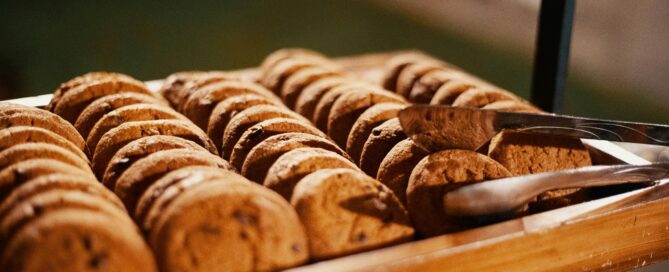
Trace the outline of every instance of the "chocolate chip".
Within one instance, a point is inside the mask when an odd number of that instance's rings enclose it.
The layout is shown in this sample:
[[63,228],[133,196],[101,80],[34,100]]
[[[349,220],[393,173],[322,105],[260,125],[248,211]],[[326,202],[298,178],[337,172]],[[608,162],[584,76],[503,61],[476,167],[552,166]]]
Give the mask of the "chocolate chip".
[[107,262],[108,258],[107,254],[103,252],[95,254],[89,259],[88,266],[94,269],[98,269],[105,266]]
[[233,213],[233,217],[239,222],[243,225],[257,225],[258,221],[258,217],[256,215],[247,213],[239,210],[237,210]]
[[81,240],[85,250],[90,251],[92,250],[93,246],[93,242],[91,238],[92,237],[87,236],[83,236]]
[[366,238],[366,234],[363,232],[360,233],[359,232],[356,238],[358,242],[365,242],[367,237]]
[[301,252],[301,246],[298,244],[292,244],[291,249],[295,254],[296,252],[296,254]]

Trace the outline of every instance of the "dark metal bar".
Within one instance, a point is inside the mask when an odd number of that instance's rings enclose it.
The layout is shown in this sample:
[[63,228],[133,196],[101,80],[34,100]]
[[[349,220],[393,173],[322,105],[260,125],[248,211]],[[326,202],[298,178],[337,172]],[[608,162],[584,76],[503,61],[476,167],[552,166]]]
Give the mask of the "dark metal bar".
[[545,111],[559,113],[561,110],[562,101],[566,79],[572,28],[575,0],[542,0],[540,11],[535,53],[531,94],[531,101]]

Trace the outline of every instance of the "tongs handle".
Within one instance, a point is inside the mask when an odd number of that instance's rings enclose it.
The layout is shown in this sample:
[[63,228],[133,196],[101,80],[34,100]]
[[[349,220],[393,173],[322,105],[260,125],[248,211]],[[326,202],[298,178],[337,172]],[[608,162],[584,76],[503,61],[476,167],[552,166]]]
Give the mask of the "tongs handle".
[[555,172],[536,174],[493,180],[461,187],[444,195],[443,199],[444,209],[447,215],[464,217],[473,216],[482,216],[508,214],[519,209],[542,193],[548,191],[558,189],[577,188],[652,181],[663,179],[669,177],[669,163],[659,163],[644,165],[627,165],[593,166]]

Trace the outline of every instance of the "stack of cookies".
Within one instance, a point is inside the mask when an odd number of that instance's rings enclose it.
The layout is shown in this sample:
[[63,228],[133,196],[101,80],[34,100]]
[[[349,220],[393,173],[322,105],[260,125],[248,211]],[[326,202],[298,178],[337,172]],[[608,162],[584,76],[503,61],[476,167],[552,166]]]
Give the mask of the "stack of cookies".
[[[363,174],[346,153],[329,137],[306,118],[291,110],[297,104],[303,87],[318,78],[338,77],[341,82],[348,83],[352,86],[365,85],[342,76],[337,65],[318,53],[297,49],[280,50],[268,57],[261,67],[260,84],[237,78],[225,78],[212,73],[196,72],[173,74],[165,83],[161,91],[177,109],[206,131],[221,151],[221,157],[226,159],[246,177],[275,191],[292,203],[305,229],[309,246],[309,255],[312,260],[321,260],[411,240],[413,233],[406,211],[390,190],[375,180]],[[313,64],[318,64],[318,68],[299,75],[300,80],[285,80],[288,73],[282,69],[294,69],[293,65],[306,68]]]
[[89,165],[85,141],[70,123],[54,114],[40,109],[8,103],[0,103],[0,248],[1,252],[0,267],[5,271],[157,271],[153,255],[144,241],[140,232],[128,215],[121,201],[111,192],[97,181]]
[[[466,184],[499,178],[585,166],[590,164],[589,154],[579,139],[559,137],[542,142],[521,140],[523,133],[511,131],[499,135],[485,155],[472,150],[445,150],[434,154],[416,145],[404,134],[396,114],[410,103],[423,103],[513,111],[540,112],[537,108],[511,93],[482,80],[448,64],[420,53],[399,54],[387,60],[381,86],[354,81],[343,76],[340,68],[323,56],[310,51],[292,50],[280,50],[267,57],[261,66],[261,80],[268,88],[281,95],[286,104],[311,121],[335,141],[366,174],[377,179],[395,193],[401,203],[407,207],[412,223],[419,235],[426,237],[456,231],[475,226],[479,220],[449,219],[444,215],[442,198],[445,193]],[[552,208],[584,199],[576,190],[563,191],[542,194],[540,205],[535,207]]]
[[[45,110],[0,103],[0,228],[3,270],[109,270],[170,271],[276,270],[373,249],[478,226],[482,221],[476,218],[450,218],[444,214],[443,197],[448,192],[466,184],[513,176],[580,167],[592,164],[588,152],[579,139],[560,137],[537,138],[521,131],[503,131],[483,150],[445,150],[430,152],[413,143],[403,132],[396,114],[413,102],[512,111],[541,112],[523,99],[444,62],[420,53],[401,53],[387,60],[378,70],[383,70],[383,81],[367,80],[368,73],[355,74],[323,55],[307,49],[281,49],[266,57],[256,72],[195,71],[181,72],[168,76],[157,94],[142,82],[123,74],[100,72],[86,74],[65,82],[56,90]],[[529,211],[539,211],[585,200],[584,191],[573,189],[545,193],[529,206]]]
[[[220,157],[215,143],[209,139],[206,133],[186,117],[169,106],[175,97],[168,97],[170,102],[158,94],[151,92],[143,83],[125,75],[110,73],[91,73],[73,79],[63,84],[56,92],[48,108],[74,124],[79,133],[86,138],[85,145],[91,157],[93,173],[105,186],[114,191],[146,237],[155,254],[159,269],[163,271],[205,271],[234,269],[241,270],[272,270],[290,267],[303,263],[309,258],[304,230],[295,212],[287,201],[277,194],[240,176],[232,165]],[[225,76],[225,73],[211,72],[212,76]]]

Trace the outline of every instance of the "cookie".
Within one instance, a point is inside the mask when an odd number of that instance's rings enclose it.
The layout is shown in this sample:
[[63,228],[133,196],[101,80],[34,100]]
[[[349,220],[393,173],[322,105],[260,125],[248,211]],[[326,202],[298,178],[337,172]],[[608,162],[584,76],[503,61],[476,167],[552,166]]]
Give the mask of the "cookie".
[[410,91],[408,96],[408,100],[414,103],[426,104],[430,102],[438,89],[444,84],[455,79],[467,77],[461,72],[437,69],[426,73],[415,82]]
[[313,58],[320,59],[323,61],[327,61],[327,57],[315,51],[307,49],[301,48],[284,48],[273,52],[266,57],[262,62],[260,66],[260,70],[264,73],[272,69],[278,63],[285,59],[294,58]]
[[385,65],[386,66],[383,79],[381,84],[384,89],[389,90],[395,92],[397,87],[396,83],[399,75],[408,65],[416,63],[423,62],[435,63],[435,65],[441,65],[443,64],[439,61],[419,52],[409,52],[396,55],[389,59]]
[[0,151],[15,145],[26,143],[45,143],[55,145],[65,149],[71,152],[83,160],[88,162],[88,158],[84,152],[71,142],[59,135],[43,128],[23,126],[17,126],[0,130]]
[[280,91],[280,96],[286,106],[292,109],[295,109],[296,102],[299,96],[306,86],[321,78],[336,77],[342,76],[337,72],[321,67],[310,67],[299,70],[287,78]]
[[128,211],[134,211],[138,200],[143,192],[154,182],[167,173],[171,171],[182,167],[194,165],[202,165],[213,166],[229,170],[235,169],[226,161],[218,157],[207,152],[187,149],[172,149],[157,152],[140,159],[131,165],[117,180],[113,191],[121,198]]
[[400,201],[402,203],[406,205],[407,201],[406,194],[407,188],[412,171],[419,161],[429,154],[428,151],[415,145],[409,138],[401,141],[390,150],[384,158],[379,166],[376,179],[393,191]]
[[337,71],[339,69],[328,61],[322,59],[302,56],[298,58],[287,58],[279,61],[269,70],[265,71],[261,79],[261,84],[278,95],[280,92],[287,78],[291,75],[302,69],[310,67],[321,67]]
[[139,85],[143,84],[143,83],[127,75],[119,73],[109,72],[92,72],[74,78],[66,82],[61,84],[53,93],[52,98],[49,103],[45,106],[45,110],[49,111],[53,111],[54,107],[60,100],[64,94],[73,89],[82,85],[90,84],[98,81],[111,80],[122,80],[132,82]]
[[63,119],[59,116],[47,111],[40,109],[8,103],[2,103],[0,106],[0,129],[17,126],[29,126],[43,128],[62,136],[71,142],[81,150],[85,150],[85,143],[83,138],[71,124]]
[[232,171],[226,170],[210,166],[187,166],[170,172],[165,175],[156,181],[148,188],[145,191],[140,198],[134,212],[134,218],[142,230],[147,233],[152,229],[155,222],[161,214],[163,209],[167,206],[183,192],[201,183],[213,181],[216,182],[241,182],[245,183],[250,181]]
[[230,80],[210,84],[197,90],[191,94],[182,106],[182,113],[202,129],[206,129],[211,114],[217,103],[225,99],[234,95],[245,94],[254,94],[262,96],[275,101],[280,104],[279,98],[260,85],[254,83]]
[[481,182],[488,180],[503,178],[511,176],[510,172],[503,166],[487,156],[472,151],[452,149],[434,153],[422,159],[412,171],[406,192],[407,198],[407,208],[416,231],[424,237],[429,237],[461,230],[470,226],[471,222],[461,218],[449,218],[444,211],[443,197],[448,192],[456,189],[464,185]]
[[246,182],[205,182],[183,192],[166,207],[150,232],[149,240],[159,261],[160,271],[227,271],[231,270],[248,271],[254,270],[263,271],[281,270],[305,263],[309,256],[304,230],[294,210],[281,196],[257,184]]
[[140,103],[151,104],[167,105],[167,103],[152,96],[138,93],[120,93],[105,96],[94,101],[84,109],[77,119],[74,125],[78,132],[86,139],[90,131],[94,126],[105,114],[121,107]]
[[308,123],[301,120],[286,118],[272,118],[258,123],[246,130],[239,139],[232,149],[229,161],[232,165],[238,169],[241,169],[247,155],[253,147],[264,140],[274,135],[293,132],[297,132],[311,134],[326,138],[326,135]]
[[216,71],[211,72],[197,71],[188,71],[186,72],[181,72],[175,73],[167,77],[164,82],[159,91],[160,94],[167,99],[172,107],[178,110],[181,110],[181,105],[185,102],[192,92],[196,91],[199,88],[215,82],[233,79],[236,78],[228,73]]
[[471,89],[477,88],[477,85],[470,81],[465,80],[461,79],[454,79],[448,82],[447,82],[439,87],[432,98],[429,104],[436,105],[452,105],[455,100],[463,93]]
[[484,88],[476,88],[474,89],[470,89],[464,92],[456,98],[452,105],[456,107],[474,107],[479,108],[491,103],[499,101],[512,100],[520,100],[518,97],[509,92],[501,90],[496,89]]
[[94,182],[98,182],[92,174],[88,172],[57,160],[40,158],[27,160],[13,164],[0,171],[0,202],[3,202],[6,197],[14,192],[15,188],[33,179],[52,174],[65,174],[85,178]]
[[361,114],[358,117],[352,126],[346,141],[346,152],[350,155],[354,162],[360,165],[360,159],[363,148],[373,129],[388,120],[396,117],[398,112],[405,107],[405,105],[396,103],[380,103],[370,107]]
[[209,118],[206,132],[209,137],[216,145],[220,150],[223,133],[229,122],[233,116],[242,111],[253,106],[260,105],[270,105],[281,106],[283,105],[262,96],[252,94],[238,94],[225,99],[218,103],[212,112]]
[[[396,144],[407,138],[403,131],[398,118],[392,118],[373,128],[370,133],[363,146],[360,155],[359,166],[364,172],[373,177],[376,177],[380,165],[385,157]],[[398,198],[402,199],[402,197],[398,195]]]
[[145,85],[129,81],[117,80],[108,80],[106,81],[101,81],[86,85],[79,86],[65,93],[60,100],[55,106],[53,112],[71,123],[75,123],[77,119],[85,108],[94,101],[99,98],[112,94],[132,92],[148,95],[153,95],[150,90],[147,89]]
[[188,119],[183,116],[172,109],[162,105],[145,104],[135,104],[121,107],[105,114],[94,126],[91,130],[87,138],[87,145],[90,151],[94,154],[97,145],[99,141],[106,132],[127,122],[140,121],[160,120],[175,119],[187,121]]
[[[75,171],[70,173],[64,172],[54,172],[50,174],[44,173],[38,176],[34,169],[31,174],[35,176],[15,187],[7,197],[2,200],[0,207],[0,218],[4,218],[7,213],[15,206],[19,203],[31,197],[55,190],[64,191],[73,191],[82,192],[106,201],[116,206],[118,209],[125,210],[121,201],[112,192],[105,188],[96,180],[90,176],[82,175],[77,175]],[[33,160],[37,162],[43,162],[46,160]]]
[[324,169],[305,176],[296,186],[290,201],[305,227],[308,238],[310,256],[315,260],[326,259],[396,244],[412,240],[414,232],[405,209],[389,189],[377,181],[356,170],[346,169]]
[[482,107],[482,109],[497,110],[502,111],[519,112],[540,113],[544,112],[539,109],[528,103],[520,101],[510,100],[503,100],[488,104]]
[[189,121],[177,120],[154,120],[152,121],[141,121],[125,123],[109,131],[103,135],[98,144],[92,159],[92,168],[97,177],[101,179],[108,164],[117,151],[130,142],[144,137],[156,135],[168,135],[175,136],[192,141],[208,150],[213,154],[218,154],[216,148],[203,131]]
[[394,91],[398,94],[406,98],[408,98],[411,90],[414,85],[421,77],[430,72],[437,70],[446,70],[443,66],[437,63],[427,62],[419,62],[407,65],[399,74],[397,78],[396,87]]
[[305,147],[294,149],[280,156],[270,167],[262,184],[278,193],[286,199],[290,200],[295,186],[303,178],[307,175],[322,169],[331,169],[344,168],[348,169],[359,170],[355,164],[336,153],[321,148]]
[[[488,151],[488,155],[508,169],[514,175],[525,175],[571,169],[593,165],[590,154],[579,138],[551,135],[541,135],[539,138],[536,134],[512,130],[504,130],[492,138]],[[585,197],[585,191],[578,188],[549,191],[538,196],[537,202],[531,204],[529,209],[540,211],[557,208],[584,201]]]
[[294,109],[296,112],[310,120],[314,120],[314,115],[317,104],[323,96],[333,88],[348,83],[349,85],[352,81],[343,77],[324,77],[316,80],[304,88],[297,98]]
[[355,82],[350,83],[346,83],[335,87],[331,89],[322,96],[316,105],[314,109],[314,113],[311,120],[321,131],[327,133],[327,129],[328,117],[333,106],[335,102],[339,97],[345,93],[360,92],[365,92],[378,90],[378,88],[366,84],[362,84]]
[[117,151],[111,159],[105,169],[103,177],[101,181],[107,188],[114,189],[116,184],[116,180],[136,161],[156,152],[164,150],[182,148],[195,150],[206,151],[204,148],[192,141],[174,136],[164,135],[154,135],[137,139],[128,143]]
[[75,167],[84,171],[90,172],[90,167],[88,161],[77,156],[68,150],[53,144],[41,143],[20,143],[22,144],[17,144],[5,149],[0,152],[0,170],[4,169],[12,164],[31,159],[51,159],[60,161]]
[[93,211],[83,209],[67,208],[48,213],[34,220],[14,235],[3,253],[0,266],[9,271],[96,271],[104,270],[113,271],[136,271],[148,272],[157,271],[153,255],[142,238],[133,227],[123,224],[119,224],[109,216]]
[[242,175],[251,180],[261,184],[264,180],[268,170],[275,161],[283,154],[297,148],[306,147],[314,147],[334,152],[350,160],[347,154],[339,147],[329,140],[322,137],[310,134],[296,132],[294,133],[286,133],[272,136],[264,140],[251,149],[246,158],[240,171]]
[[304,118],[293,112],[285,108],[271,105],[257,105],[244,110],[235,115],[229,122],[224,131],[221,142],[221,156],[225,159],[229,159],[235,144],[246,130],[259,122],[272,118],[290,118],[298,120],[303,120],[308,123]]
[[0,218],[0,241],[7,241],[23,228],[30,224],[31,221],[45,214],[59,209],[70,208],[79,208],[98,212],[117,219],[119,223],[123,224],[134,225],[123,209],[104,199],[94,195],[81,191],[62,189],[53,189],[34,195],[14,204],[9,210],[5,212],[4,217]]
[[327,134],[341,147],[345,148],[350,131],[359,116],[373,105],[381,103],[390,103],[407,104],[406,100],[395,94],[382,90],[374,91],[364,91],[350,92],[342,95],[336,99],[328,115],[327,128]]

